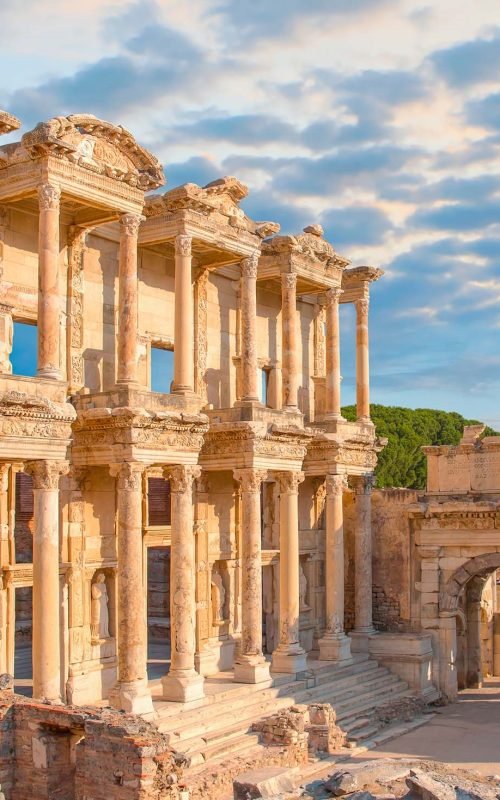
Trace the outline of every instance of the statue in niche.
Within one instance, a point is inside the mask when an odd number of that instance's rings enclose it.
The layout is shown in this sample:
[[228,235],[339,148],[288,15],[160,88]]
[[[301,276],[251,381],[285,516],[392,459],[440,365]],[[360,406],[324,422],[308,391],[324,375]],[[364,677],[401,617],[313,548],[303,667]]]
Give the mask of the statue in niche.
[[299,562],[299,604],[300,610],[305,610],[309,608],[306,603],[307,583],[307,579],[301,562]]
[[105,574],[101,572],[96,575],[95,580],[91,588],[91,631],[92,639],[96,641],[109,638],[109,620],[108,597]]
[[226,592],[223,584],[222,577],[218,571],[214,571],[212,575],[211,586],[211,595],[212,615],[213,625],[219,626],[225,623],[225,602]]

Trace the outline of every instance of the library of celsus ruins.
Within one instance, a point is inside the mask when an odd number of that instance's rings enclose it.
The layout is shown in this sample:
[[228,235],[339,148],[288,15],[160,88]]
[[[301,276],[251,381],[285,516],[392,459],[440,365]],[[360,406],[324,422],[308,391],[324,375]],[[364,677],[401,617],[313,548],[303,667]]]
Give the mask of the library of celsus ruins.
[[[295,235],[281,235],[279,221],[254,221],[240,208],[248,189],[235,177],[224,177],[203,187],[191,183],[165,190],[162,166],[124,129],[85,114],[50,119],[0,149],[0,672],[14,676],[14,689],[39,701],[76,707],[100,706],[140,715],[169,731],[169,721],[213,702],[219,677],[242,691],[234,696],[241,709],[272,687],[293,685],[294,697],[332,676],[369,684],[381,705],[395,698],[453,696],[464,677],[453,662],[460,591],[471,575],[479,576],[477,590],[500,564],[493,501],[483,510],[492,523],[474,554],[477,570],[467,572],[468,554],[438,568],[451,539],[439,540],[453,511],[436,497],[418,498],[416,492],[372,493],[377,455],[385,445],[370,419],[368,303],[382,269],[349,263],[324,237],[321,225],[310,224]],[[357,421],[348,423],[341,415],[340,305],[355,307]],[[13,374],[13,352],[36,340],[36,363],[29,375]],[[457,493],[453,481],[442,489],[433,466],[428,491]],[[1,112],[0,134],[17,129],[19,121]],[[203,760],[220,751],[214,750],[191,749]],[[428,450],[432,464],[447,454]],[[487,564],[480,560],[483,552],[494,553]],[[500,624],[496,643],[500,667]]]

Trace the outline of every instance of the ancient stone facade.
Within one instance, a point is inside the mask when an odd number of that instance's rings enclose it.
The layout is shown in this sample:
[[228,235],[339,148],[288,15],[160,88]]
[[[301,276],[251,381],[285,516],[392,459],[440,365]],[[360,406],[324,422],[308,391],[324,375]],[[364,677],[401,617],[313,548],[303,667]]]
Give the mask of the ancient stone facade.
[[[365,649],[373,632],[371,503],[372,477],[381,443],[369,418],[368,319],[370,287],[382,271],[368,266],[350,267],[314,224],[295,236],[280,236],[278,223],[251,220],[239,206],[248,191],[236,178],[224,177],[202,188],[192,183],[154,194],[164,179],[160,164],[124,129],[88,115],[72,115],[43,122],[16,143],[0,147],[0,567],[0,672],[16,673],[20,590],[32,592],[33,693],[36,698],[82,705],[105,701],[121,710],[150,716],[154,712],[147,662],[148,638],[164,649],[165,670],[155,697],[182,703],[203,698],[205,676],[232,669],[236,682],[266,684],[272,671],[293,674],[305,670],[307,653],[315,647],[321,660],[349,663],[352,649]],[[355,304],[358,421],[350,424],[341,417],[339,304]],[[350,638],[345,631],[344,496],[349,483],[354,491],[354,613]],[[13,375],[11,356],[19,323],[36,324],[38,345],[36,376]],[[173,351],[173,373],[165,392],[152,391],[157,351]],[[4,113],[0,118],[0,133],[14,129],[18,122]]]

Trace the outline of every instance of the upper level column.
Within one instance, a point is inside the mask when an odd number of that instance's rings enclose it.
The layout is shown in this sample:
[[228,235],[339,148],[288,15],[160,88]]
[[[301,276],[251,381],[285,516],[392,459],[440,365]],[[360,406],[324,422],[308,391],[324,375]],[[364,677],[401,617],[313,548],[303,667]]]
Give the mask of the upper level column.
[[328,417],[340,419],[341,415],[341,385],[340,362],[340,334],[339,303],[343,290],[339,288],[333,288],[326,292],[326,407],[325,412]]
[[259,401],[257,382],[257,355],[256,332],[256,290],[258,259],[259,254],[255,253],[241,262],[241,374],[242,378],[241,395],[241,401]]
[[38,307],[38,354],[37,375],[44,378],[61,379],[60,362],[60,311],[61,307],[58,280],[60,205],[61,187],[46,183],[40,185],[38,192],[39,204],[39,257],[38,280],[39,284]]
[[355,535],[354,539],[355,569],[355,628],[351,636],[354,640],[357,636],[358,642],[353,641],[352,650],[367,649],[362,643],[366,637],[374,633],[372,613],[372,535],[371,512],[371,495],[374,478],[372,474],[350,477],[355,493]]
[[356,311],[356,392],[357,414],[358,421],[370,421],[369,369],[369,334],[368,323],[369,301],[369,297],[363,297],[355,301]]
[[296,409],[298,405],[298,387],[299,377],[298,354],[298,339],[296,299],[297,274],[293,273],[282,273],[281,277],[282,287],[282,370],[283,404],[284,408]]
[[181,394],[189,393],[194,391],[194,320],[192,274],[192,237],[184,232],[175,237],[175,317],[174,350],[174,373],[173,392]]
[[137,251],[138,233],[141,220],[141,216],[128,213],[120,217],[119,283],[118,357],[117,378],[117,384],[133,384],[137,382],[137,347],[138,325],[138,294]]

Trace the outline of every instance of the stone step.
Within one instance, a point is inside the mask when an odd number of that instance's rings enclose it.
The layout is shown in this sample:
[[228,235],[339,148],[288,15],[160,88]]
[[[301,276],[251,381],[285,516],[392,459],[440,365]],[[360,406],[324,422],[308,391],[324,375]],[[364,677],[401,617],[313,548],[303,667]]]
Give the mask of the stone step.
[[[254,697],[246,696],[243,701],[239,699],[230,705],[231,714],[235,716],[241,711],[240,718],[242,722],[248,719],[254,721],[264,716],[268,716],[292,705],[299,703],[320,701],[324,698],[327,703],[333,697],[336,703],[349,700],[353,695],[359,696],[360,676],[356,676],[356,689],[350,680],[349,683],[335,681],[330,684],[323,684],[319,687],[301,688],[301,683],[297,682],[287,687],[280,689],[277,694],[273,694],[273,690],[266,690],[262,693],[255,693]],[[186,731],[190,736],[197,735],[203,735],[207,731],[227,724],[227,707],[211,708],[211,713],[203,714],[196,713],[179,721],[177,725],[168,729],[159,721],[160,730],[171,735],[171,744],[183,739]],[[361,686],[367,691],[371,689],[378,691],[379,687],[391,680],[387,675],[387,670],[380,668],[370,671],[366,680],[362,677]],[[394,676],[395,681],[399,680]]]
[[361,716],[359,717],[355,717],[351,722],[347,723],[343,722],[342,729],[350,736],[351,732],[354,736],[358,730],[366,725],[370,724],[371,720],[370,717]]
[[357,730],[354,735],[349,735],[348,738],[349,742],[351,742],[356,745],[360,744],[367,739],[368,739],[378,733],[381,727],[381,723],[373,723],[365,725]]
[[412,692],[403,686],[394,689],[383,694],[376,698],[372,697],[368,697],[354,706],[347,707],[338,711],[337,718],[338,723],[342,728],[344,723],[348,724],[355,719],[361,714],[365,715],[366,713],[403,697],[413,696]]
[[249,733],[232,736],[225,742],[221,742],[187,754],[190,760],[190,766],[195,766],[203,764],[216,759],[226,759],[242,752],[247,753],[248,750],[259,744],[259,734]]

